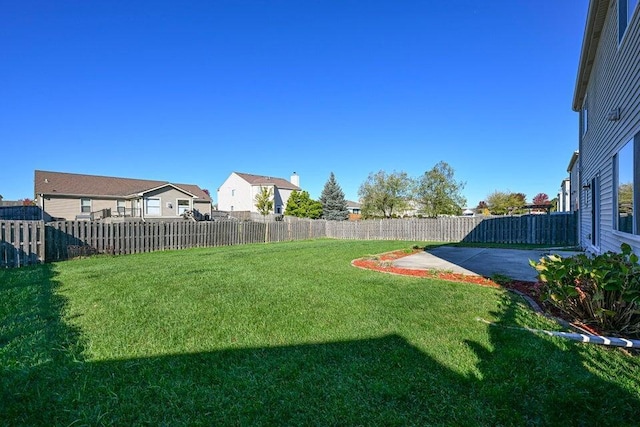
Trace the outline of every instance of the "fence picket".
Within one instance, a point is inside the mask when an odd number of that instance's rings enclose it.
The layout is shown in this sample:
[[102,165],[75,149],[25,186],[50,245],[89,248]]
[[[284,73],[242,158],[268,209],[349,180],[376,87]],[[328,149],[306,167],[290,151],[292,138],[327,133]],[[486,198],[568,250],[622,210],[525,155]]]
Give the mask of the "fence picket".
[[391,240],[492,243],[508,243],[562,245],[573,246],[577,244],[577,213],[550,215],[529,215],[518,217],[460,217],[442,218],[348,221],[300,220],[288,218],[284,221],[230,221],[208,222],[179,221],[167,222],[144,222],[60,221],[46,224],[42,221],[0,221],[0,268],[27,265],[45,261],[65,260],[71,257],[95,253],[126,254],[163,250],[259,243],[267,241],[274,242],[322,238],[373,240]]

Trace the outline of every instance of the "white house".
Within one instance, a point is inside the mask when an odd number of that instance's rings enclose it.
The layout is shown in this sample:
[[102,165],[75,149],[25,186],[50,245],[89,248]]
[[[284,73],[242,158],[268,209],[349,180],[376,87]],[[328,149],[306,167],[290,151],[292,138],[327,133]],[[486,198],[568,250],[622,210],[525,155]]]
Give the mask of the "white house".
[[571,192],[570,185],[570,178],[568,177],[563,179],[560,186],[560,189],[557,196],[557,212],[571,212],[570,196]]
[[580,174],[578,188],[581,192],[579,199],[580,224],[579,233],[581,246],[591,252],[619,251],[623,242],[630,244],[636,253],[640,253],[640,221],[637,212],[640,206],[640,13],[637,0],[590,0],[572,107],[575,111],[580,113],[578,170]]
[[261,189],[265,187],[271,189],[273,193],[274,207],[273,214],[283,214],[288,200],[294,190],[300,191],[299,182],[299,176],[294,172],[289,182],[285,179],[281,178],[243,173],[233,172],[230,175],[218,189],[217,193],[218,209],[222,211],[233,211],[258,212],[255,203],[256,195],[260,193]]
[[579,210],[580,193],[581,191],[580,180],[578,166],[579,151],[575,151],[572,156],[566,171],[569,173],[569,211],[575,211]]

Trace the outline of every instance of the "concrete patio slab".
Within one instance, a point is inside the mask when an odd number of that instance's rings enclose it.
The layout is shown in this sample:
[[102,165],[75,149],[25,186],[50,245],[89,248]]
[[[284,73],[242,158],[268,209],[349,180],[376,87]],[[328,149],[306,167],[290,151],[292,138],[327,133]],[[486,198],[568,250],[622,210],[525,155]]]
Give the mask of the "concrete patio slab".
[[580,252],[559,251],[551,249],[547,250],[543,249],[531,250],[481,248],[472,248],[445,246],[441,246],[399,259],[394,262],[394,266],[401,268],[450,271],[456,273],[481,276],[489,278],[497,274],[503,275],[516,280],[534,282],[538,279],[536,270],[529,265],[529,260],[537,261],[548,254],[557,254],[564,257],[575,255]]

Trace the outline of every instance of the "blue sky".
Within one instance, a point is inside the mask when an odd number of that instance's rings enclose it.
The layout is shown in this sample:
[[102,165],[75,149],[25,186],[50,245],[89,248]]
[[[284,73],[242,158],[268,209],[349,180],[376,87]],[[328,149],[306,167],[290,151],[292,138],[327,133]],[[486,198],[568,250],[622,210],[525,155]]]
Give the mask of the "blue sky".
[[525,193],[529,201],[540,191],[555,197],[573,151],[577,149],[577,115],[571,107],[588,1],[439,1],[223,0],[211,1],[3,1],[0,17],[0,192],[6,200],[33,197],[34,169],[193,183],[214,193],[232,171],[288,178],[294,170],[300,175],[301,186],[317,199],[332,170],[348,199],[357,200],[357,190],[371,172],[401,170],[416,178],[442,160],[454,167],[457,179],[467,182],[463,193],[472,207],[495,190]]

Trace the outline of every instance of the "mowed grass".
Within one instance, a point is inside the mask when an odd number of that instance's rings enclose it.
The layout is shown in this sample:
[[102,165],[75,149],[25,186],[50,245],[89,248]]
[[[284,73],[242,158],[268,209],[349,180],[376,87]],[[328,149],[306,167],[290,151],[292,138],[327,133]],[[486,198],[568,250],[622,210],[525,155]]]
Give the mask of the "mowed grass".
[[[321,240],[166,252],[115,257],[98,257],[0,272],[0,425],[551,425],[633,425],[640,405],[640,360],[620,351],[571,342],[506,327],[560,328],[533,312],[519,299],[505,291],[466,284],[390,275],[353,268],[349,261],[362,256],[411,247],[414,242],[370,242]],[[477,318],[494,321],[497,327],[478,322]]]

